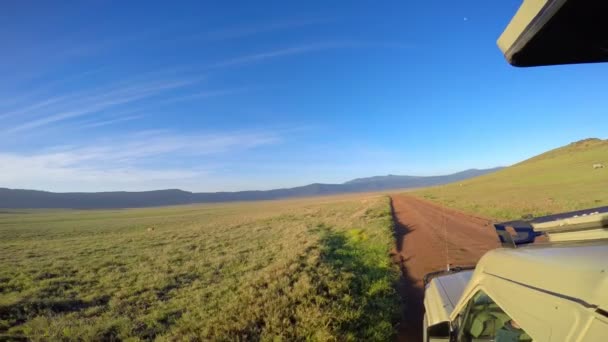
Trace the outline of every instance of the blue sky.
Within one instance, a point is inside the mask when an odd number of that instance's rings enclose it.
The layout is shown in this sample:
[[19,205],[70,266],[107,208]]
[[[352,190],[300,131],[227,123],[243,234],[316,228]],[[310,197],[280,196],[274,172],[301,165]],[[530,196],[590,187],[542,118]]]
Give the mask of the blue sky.
[[544,151],[587,137],[606,138],[606,78],[608,66],[600,64],[521,69],[506,64],[495,42],[521,1],[492,1],[296,2],[290,1],[123,3],[104,1],[72,2],[4,2],[0,11],[0,40],[2,44],[0,76],[0,187],[71,191],[140,190],[178,188],[194,191],[265,189],[301,185],[313,182],[343,182],[353,178],[386,174],[437,175],[468,169],[510,165]]

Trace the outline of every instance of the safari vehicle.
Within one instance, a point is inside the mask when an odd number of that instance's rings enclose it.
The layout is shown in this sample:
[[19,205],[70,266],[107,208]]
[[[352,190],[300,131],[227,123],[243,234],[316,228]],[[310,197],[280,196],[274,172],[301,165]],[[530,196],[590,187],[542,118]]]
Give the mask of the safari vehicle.
[[[425,280],[423,335],[426,341],[608,341],[608,207],[600,208],[496,224],[495,228],[504,247],[486,253],[475,267],[459,267],[426,275]],[[607,62],[608,58],[608,0],[525,0],[499,39],[498,44],[508,62],[515,66],[524,67],[563,64]],[[541,235],[545,243],[535,243]]]
[[[424,327],[425,341],[608,341],[608,207],[599,208],[542,217],[528,221],[522,220],[496,224],[495,228],[504,247],[485,253],[474,270],[458,268],[428,275],[425,279],[425,308]],[[532,244],[541,236],[548,242]]]

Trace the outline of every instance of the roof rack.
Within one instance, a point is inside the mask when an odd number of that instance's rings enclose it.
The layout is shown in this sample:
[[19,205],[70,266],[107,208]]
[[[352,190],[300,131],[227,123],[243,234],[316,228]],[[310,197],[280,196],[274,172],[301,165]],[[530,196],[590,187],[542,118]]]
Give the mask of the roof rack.
[[518,220],[499,223],[494,225],[499,238],[504,247],[515,247],[521,245],[533,243],[537,237],[544,235],[552,242],[575,241],[604,239],[608,239],[608,206],[556,214],[540,217],[529,220]]

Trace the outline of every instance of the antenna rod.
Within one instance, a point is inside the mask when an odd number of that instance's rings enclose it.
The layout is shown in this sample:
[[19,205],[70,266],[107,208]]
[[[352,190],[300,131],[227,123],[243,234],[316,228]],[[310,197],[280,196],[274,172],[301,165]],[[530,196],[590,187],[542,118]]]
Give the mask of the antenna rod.
[[[446,220],[445,209],[443,205],[441,205],[442,211],[443,222],[444,234],[445,247],[446,263],[446,271],[450,271],[449,255],[449,251],[448,236]],[[443,192],[443,186],[441,186],[442,194]]]

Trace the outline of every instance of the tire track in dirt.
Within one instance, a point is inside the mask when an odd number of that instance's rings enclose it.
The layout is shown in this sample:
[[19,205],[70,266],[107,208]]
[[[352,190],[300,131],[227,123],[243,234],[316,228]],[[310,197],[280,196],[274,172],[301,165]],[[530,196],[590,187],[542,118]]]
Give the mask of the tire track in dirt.
[[447,254],[450,264],[454,266],[475,265],[481,256],[489,250],[500,246],[490,220],[466,214],[462,212],[440,206],[428,201],[405,195],[391,195],[391,201],[395,230],[396,245],[392,253],[394,261],[399,264],[402,274],[398,289],[402,298],[403,308],[402,320],[398,327],[397,341],[422,341],[423,301],[423,278],[425,274],[446,268],[446,229],[447,231]]

